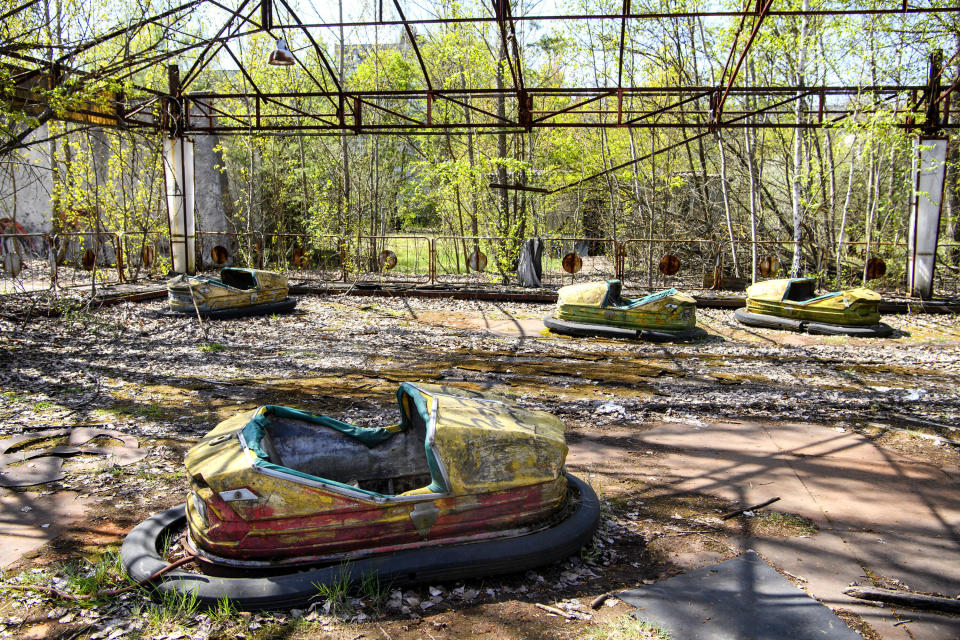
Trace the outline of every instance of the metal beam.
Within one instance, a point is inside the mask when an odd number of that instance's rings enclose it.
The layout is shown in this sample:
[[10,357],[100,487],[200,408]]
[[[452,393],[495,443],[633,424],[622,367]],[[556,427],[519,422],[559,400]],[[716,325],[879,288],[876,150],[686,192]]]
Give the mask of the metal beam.
[[433,90],[433,86],[428,72],[414,34],[411,25],[407,20],[400,5],[399,0],[394,0],[394,4],[403,25],[410,40],[411,44],[420,66],[428,89],[431,93]]
[[[936,13],[960,13],[960,6],[945,6],[943,7],[908,7],[905,11],[901,9],[833,9],[789,10],[771,11],[767,13],[768,17],[793,17],[808,16],[813,17],[836,16],[900,16]],[[497,22],[496,16],[471,16],[458,18],[430,18],[410,20],[354,21],[311,23],[303,25],[308,28],[349,28],[402,26],[468,24],[480,24]],[[742,11],[680,11],[676,12],[647,12],[631,13],[626,17],[631,20],[657,20],[691,18],[697,19],[710,18],[738,18],[744,15]],[[541,22],[577,20],[582,21],[607,21],[623,18],[621,13],[614,14],[563,14],[516,16],[512,19],[517,22]],[[288,29],[298,25],[280,25]]]
[[[741,65],[747,54],[772,3],[772,0],[766,0],[757,16],[750,34],[740,54],[727,82],[727,86],[714,107],[713,111],[715,120],[719,120],[722,116],[723,109],[726,99],[730,92]],[[730,52],[733,53],[733,47]]]

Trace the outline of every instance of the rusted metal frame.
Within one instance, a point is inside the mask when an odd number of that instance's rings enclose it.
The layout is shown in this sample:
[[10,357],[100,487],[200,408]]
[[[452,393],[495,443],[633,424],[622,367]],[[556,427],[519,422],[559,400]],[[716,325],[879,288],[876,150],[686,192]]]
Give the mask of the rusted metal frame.
[[502,49],[506,58],[507,64],[510,71],[515,90],[518,86],[518,80],[510,56],[508,44],[507,29],[505,24],[503,8],[501,4],[504,0],[493,0],[494,15],[499,29]]
[[243,76],[250,84],[254,88],[257,100],[262,99],[263,94],[242,63],[232,51],[230,47],[226,45],[225,49],[230,57],[235,61],[238,66],[239,70]]
[[[735,36],[720,76],[720,83],[722,84],[726,76],[727,71],[736,49],[747,16],[750,12],[745,9],[740,15],[740,19]],[[751,0],[747,0],[748,6]]]
[[394,0],[394,5],[410,40],[413,49],[423,74],[428,90],[433,92],[433,86],[431,80],[411,26],[408,22],[405,16],[398,0]]
[[[414,125],[364,125],[364,133],[377,135],[432,136],[449,135],[450,131],[463,130],[470,128],[465,125],[454,124],[445,126],[421,127]],[[343,137],[344,129],[338,126],[333,127],[321,126],[272,126],[263,128],[257,133],[264,136],[287,137],[294,133],[312,137]],[[216,134],[221,136],[248,135],[251,129],[250,125],[231,127],[190,127],[187,132],[193,134]],[[754,124],[738,122],[726,127],[732,129],[758,128],[763,129],[816,129],[821,127],[813,123],[789,124],[764,123]],[[484,128],[490,125],[483,125],[472,128],[477,135],[520,134],[526,131],[521,128]],[[661,127],[670,129],[695,128],[703,125],[695,123],[677,123]],[[569,125],[569,127],[596,128],[620,128],[616,123],[600,125]],[[949,124],[942,127],[949,130],[960,130],[960,124]],[[656,124],[645,124],[638,128],[656,128]],[[910,129],[909,125],[901,124],[895,128]]]
[[[830,96],[857,95],[867,93],[888,94],[922,90],[925,86],[915,85],[880,85],[861,87],[853,86],[773,86],[735,87],[731,89],[731,95],[752,95],[769,96],[794,94],[798,91],[810,91],[814,93],[824,93]],[[682,93],[709,93],[717,90],[712,86],[674,86],[661,87],[629,87],[623,89],[625,95],[635,95],[657,97],[667,97]],[[574,95],[591,98],[598,94],[611,95],[616,91],[616,87],[577,87],[557,88],[543,87],[528,89],[529,94],[552,97]],[[494,98],[500,95],[512,96],[512,89],[474,88],[470,89],[452,89],[433,92],[435,97],[441,96],[448,100],[455,96]],[[428,91],[424,90],[355,90],[348,93],[367,99],[382,98],[398,98],[425,99]],[[337,96],[337,92],[327,91],[287,92],[268,92],[264,94],[273,97],[314,97]],[[189,94],[194,97],[227,99],[249,97],[250,93],[197,91]]]
[[[552,190],[549,195],[556,194],[569,188],[648,159],[654,156],[677,147],[710,135],[713,131],[707,130],[664,147],[640,157],[610,168],[587,177],[567,184]],[[744,115],[723,125],[726,126],[733,123],[778,107],[800,99],[811,93],[807,92],[786,99]],[[663,126],[662,122],[653,124],[658,127]]]
[[529,114],[532,109],[532,97],[528,94],[522,72],[522,58],[519,47],[519,40],[512,14],[512,9],[509,0],[499,0],[501,7],[504,11],[506,24],[509,26],[513,52],[513,61],[516,71],[514,80],[517,91],[518,105],[518,120],[529,130],[531,124]]
[[[622,79],[623,63],[625,47],[625,38],[627,27],[627,23],[631,5],[631,0],[623,0],[623,4],[619,48],[617,86],[618,90],[622,88]],[[622,93],[621,98],[622,101]]]
[[[204,102],[192,96],[184,96],[185,106],[192,102],[204,105],[204,108],[209,110],[207,114],[208,119],[212,115],[216,117],[235,121],[243,126],[243,130],[249,132],[251,126],[248,120],[244,120],[243,117],[228,113],[215,107],[212,102]],[[218,127],[203,127],[190,126],[187,132],[208,131],[214,132]],[[246,118],[257,117],[253,114],[247,113]],[[255,101],[258,98],[254,96]]]
[[[410,124],[392,123],[394,124],[363,125],[363,130],[369,133],[392,133],[408,135],[412,132],[425,135],[433,135],[433,131],[441,133],[461,130],[474,130],[481,134],[501,133],[520,133],[526,130],[521,128],[511,128],[501,129],[497,123],[455,122],[439,124],[428,124],[411,120]],[[735,129],[747,128],[770,129],[818,129],[825,125],[816,122],[786,123],[775,122],[747,123],[740,121],[739,115],[736,122],[722,123],[724,127]],[[252,125],[236,116],[218,116],[243,124],[237,127],[225,126],[190,126],[185,130],[192,133],[228,133],[241,130],[249,132]],[[644,129],[654,128],[667,129],[700,128],[708,125],[703,121],[679,121],[675,122],[651,122],[628,125],[635,128]],[[613,122],[605,123],[593,123],[571,122],[543,125],[536,128],[577,128],[590,129],[615,128],[625,126]],[[340,132],[356,129],[356,125],[342,125],[338,123],[329,123],[322,127],[301,126],[304,131],[319,129]],[[258,127],[261,132],[276,131],[298,131],[297,125],[282,126],[263,123]],[[835,118],[828,120],[827,124],[839,121],[852,115],[852,111],[843,113]],[[260,115],[261,120],[282,118],[291,116],[281,114]],[[947,124],[942,127],[953,130],[960,128],[960,124]],[[901,123],[896,128],[911,129],[912,125]],[[320,122],[327,122],[320,118],[312,118]],[[756,112],[748,112],[746,116],[752,115]],[[247,114],[244,118],[249,118],[253,114]],[[786,112],[779,115],[792,115]],[[690,142],[698,138],[689,138]]]
[[618,61],[617,92],[617,123],[622,125],[623,113],[623,98],[622,77],[625,46],[625,38],[627,27],[627,22],[630,11],[630,0],[623,0],[623,16],[621,22],[621,28]]
[[128,118],[132,116],[136,115],[145,109],[155,104],[161,98],[158,96],[154,96],[133,109],[125,112],[125,118]]
[[[118,63],[116,67],[123,70],[123,74],[108,76],[113,80],[119,81],[131,77],[152,66],[158,63],[202,46],[202,41],[171,51],[158,54],[145,59],[141,59],[134,65],[130,65]],[[108,68],[108,71],[113,71]]]
[[[529,131],[532,126],[529,113],[529,104],[533,98],[529,98],[523,85],[520,56],[510,11],[509,0],[493,0],[494,13],[499,28],[502,50],[510,72],[516,97],[518,101],[518,124]],[[511,57],[511,48],[508,42],[513,37],[513,54]]]
[[613,95],[617,95],[617,91],[608,90],[604,93],[601,93],[586,100],[553,112],[544,112],[548,114],[532,120],[534,124],[541,122],[564,113],[569,112],[606,97],[612,97]]
[[[290,6],[286,0],[280,0],[287,10],[307,37],[319,59],[333,82],[338,94],[343,94],[343,88],[340,84],[339,79],[332,66],[321,48],[315,40],[310,32]],[[336,108],[337,104],[331,99],[331,103]],[[315,79],[313,80],[319,86],[323,86]]]
[[948,96],[960,86],[960,76],[958,79],[953,82],[949,88],[940,94],[938,98],[934,102],[934,104],[937,105],[946,98],[950,98]]
[[[334,123],[322,119],[322,114],[311,113],[294,106],[286,104],[278,99],[268,97],[261,94],[259,97],[265,103],[274,104],[294,112],[294,114],[276,114],[276,116],[263,116],[266,117],[293,117],[293,115],[298,115],[319,121],[325,124],[332,124]],[[333,114],[334,118],[336,118],[337,114]]]
[[[460,123],[438,125],[394,124],[363,125],[363,133],[382,135],[446,135],[452,131],[474,130],[477,135],[496,135],[502,133],[524,133],[525,129],[517,127],[511,128],[495,128],[492,124]],[[275,125],[263,122],[258,133],[263,135],[299,132],[309,136],[313,132],[328,132],[332,136],[342,136],[345,130],[354,131],[355,127],[351,125],[345,128],[338,125]],[[216,134],[221,135],[250,134],[251,125],[236,118],[230,118],[242,123],[242,126],[189,126],[184,132],[193,134]],[[746,128],[795,130],[800,129],[818,129],[823,126],[816,123],[752,123],[736,122],[724,127],[732,129],[742,129]],[[701,122],[678,122],[674,123],[650,123],[641,125],[636,128],[647,129],[696,129],[706,126]],[[612,122],[600,124],[594,123],[586,125],[578,123],[567,123],[549,126],[559,128],[573,128],[614,129],[622,126]],[[943,129],[956,130],[960,129],[960,124],[943,125]],[[696,135],[683,140],[680,144],[697,140],[702,135]],[[911,129],[911,125],[899,124],[894,128],[903,129]],[[269,115],[262,118],[278,118],[283,116]]]
[[740,54],[728,80],[727,85],[716,106],[715,117],[718,122],[721,117],[725,101],[731,90],[733,83],[746,56],[772,3],[772,0],[766,0],[763,6],[757,16],[750,34]]
[[[919,97],[916,97],[912,104],[907,107],[907,112],[913,112],[918,110],[926,98],[927,91],[931,85],[937,82],[943,73],[954,61],[960,53],[960,49],[945,63],[943,63],[939,70],[933,77],[929,79],[927,84],[915,89],[919,89],[920,93]],[[957,81],[943,94],[948,95],[957,87]],[[943,97],[939,97],[929,106],[937,106]]]
[[[21,83],[32,77],[51,73],[49,69],[49,62],[35,57],[13,52],[3,54],[21,61],[38,65],[38,68],[32,69],[23,69],[18,73],[13,75],[12,79],[16,83]],[[56,65],[58,70],[64,75],[75,75],[86,80],[97,80],[102,77],[92,72],[86,71],[63,65]],[[157,96],[167,95],[162,92],[135,84],[132,88],[139,92],[146,93]],[[19,69],[21,68],[7,63],[0,63],[12,67]]]
[[[113,110],[112,114],[101,111],[95,111],[81,106],[70,108],[68,112],[106,119],[113,119],[112,123],[100,123],[96,126],[124,127],[124,126],[152,128],[156,125],[152,122],[131,119],[130,116],[138,113],[140,109],[132,113],[128,112],[124,109],[125,101],[121,99],[112,99],[108,101]],[[14,95],[7,99],[9,103],[28,113],[33,109],[39,109],[48,105],[46,101],[36,92],[37,86],[17,86]],[[22,84],[33,75],[45,73],[43,69],[27,70],[27,72],[13,75],[15,84]],[[135,86],[134,89],[152,95],[154,99],[163,95],[151,89]],[[67,73],[76,73],[79,77],[87,79],[92,78],[89,73],[69,69]],[[75,120],[81,124],[92,124],[92,123]],[[14,68],[19,68],[12,65],[5,65]],[[70,117],[65,120],[71,121]]]
[[[770,11],[767,15],[772,17],[831,16],[907,15],[946,12],[952,13],[960,12],[960,7],[912,7],[905,11],[901,9],[823,9]],[[304,24],[308,28],[346,28],[357,27],[419,25],[478,24],[496,22],[496,18],[487,16],[454,18],[428,18],[403,21],[397,20],[351,21]],[[717,18],[739,17],[743,16],[743,11],[722,11],[712,12],[692,11],[682,12],[654,12],[632,13],[627,16],[630,20],[641,19]],[[623,14],[566,14],[519,16],[513,19],[518,22],[537,21],[541,22],[577,20],[612,20],[621,18]],[[279,25],[283,28],[291,28],[296,25]]]
[[[397,126],[385,125],[370,126],[366,124],[365,132],[378,135],[429,136],[444,136],[449,135],[451,130],[458,127],[438,127],[428,128],[411,125],[405,128]],[[292,127],[262,130],[256,135],[282,137],[289,137],[293,131],[301,135],[315,137],[342,137],[344,133],[343,128],[338,127]],[[221,128],[197,127],[189,131],[195,134],[215,134],[223,136],[240,135],[250,134],[250,127],[235,127],[227,129]],[[478,135],[518,134],[525,133],[523,129],[517,127],[500,129],[479,129],[474,132]],[[375,128],[377,131],[368,131]]]
[[[430,126],[430,124],[405,115],[361,97],[359,96],[355,96],[362,104],[366,104],[373,108],[377,109],[386,113],[400,118],[406,120],[419,126]],[[368,128],[375,126],[376,125],[368,125]]]
[[[801,115],[809,116],[814,115],[818,116],[822,115],[844,117],[852,115],[853,111],[849,109],[827,109],[821,110],[813,108],[801,109]],[[709,124],[705,114],[677,111],[679,112],[664,112],[660,114],[674,117],[685,116],[689,118],[682,121],[687,122],[691,121]],[[607,116],[617,114],[616,110],[610,109],[587,109],[577,112],[577,115],[598,115]],[[796,111],[779,111],[767,112],[771,116],[793,116]],[[621,126],[630,126],[636,124],[636,121],[641,121],[653,114],[642,114],[629,123],[622,123]],[[742,110],[732,110],[725,113],[731,116],[735,116],[751,112]]]
[[445,94],[445,92],[434,92],[434,97],[438,99],[442,99],[453,103],[465,108],[488,116],[507,124],[513,124],[508,118],[503,118],[498,115],[475,106],[453,98]]
[[707,91],[708,92],[700,92],[678,102],[665,106],[653,111],[643,114],[624,123],[622,123],[626,126],[632,125],[647,118],[665,113],[670,110],[684,105],[690,102],[709,96],[711,92]]
[[127,32],[137,31],[147,25],[156,22],[179,12],[191,9],[197,5],[202,3],[204,0],[191,0],[191,1],[151,17],[145,18],[134,25],[118,28],[81,45],[60,56],[54,63],[58,64],[70,59],[81,53],[99,45]]
[[187,86],[202,69],[206,67],[210,60],[212,60],[227,43],[225,41],[220,43],[216,53],[204,62],[205,57],[219,40],[224,32],[229,31],[234,21],[243,10],[250,2],[250,0],[243,0],[237,8],[231,12],[229,18],[221,27],[214,37],[208,41],[207,45],[184,76],[182,87]]

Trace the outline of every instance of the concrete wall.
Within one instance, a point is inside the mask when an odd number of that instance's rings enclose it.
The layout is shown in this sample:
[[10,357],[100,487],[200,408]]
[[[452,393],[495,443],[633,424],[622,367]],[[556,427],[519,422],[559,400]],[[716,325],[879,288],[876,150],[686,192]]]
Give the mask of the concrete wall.
[[[29,147],[18,154],[0,162],[0,218],[13,218],[30,233],[48,233],[52,230],[51,217],[51,200],[52,180],[49,161],[49,145],[45,141]],[[221,154],[214,150],[219,140],[214,136],[197,136],[195,140],[195,168],[197,220],[200,231],[222,232],[231,231],[227,216],[232,204],[227,176],[215,167],[224,165]],[[109,150],[100,136],[92,136],[95,144],[96,171],[101,180],[105,177]],[[37,141],[47,138],[47,129],[45,125],[31,137]]]
[[[50,194],[52,185],[47,144],[38,144],[0,161],[0,218],[13,218],[29,233],[41,233],[50,231]],[[43,139],[47,136],[45,124],[35,135],[36,139]]]
[[194,136],[195,168],[195,197],[197,212],[197,223],[200,231],[211,232],[225,232],[233,230],[227,220],[228,210],[232,210],[232,203],[227,175],[218,168],[224,165],[223,157],[215,148],[219,142],[218,136]]

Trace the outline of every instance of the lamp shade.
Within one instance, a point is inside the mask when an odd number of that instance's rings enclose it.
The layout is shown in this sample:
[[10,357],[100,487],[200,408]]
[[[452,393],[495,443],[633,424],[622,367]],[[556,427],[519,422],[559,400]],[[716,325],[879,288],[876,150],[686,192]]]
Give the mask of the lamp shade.
[[272,65],[283,66],[289,66],[293,65],[295,61],[292,54],[283,38],[278,38],[277,40],[276,49],[270,54],[268,63]]

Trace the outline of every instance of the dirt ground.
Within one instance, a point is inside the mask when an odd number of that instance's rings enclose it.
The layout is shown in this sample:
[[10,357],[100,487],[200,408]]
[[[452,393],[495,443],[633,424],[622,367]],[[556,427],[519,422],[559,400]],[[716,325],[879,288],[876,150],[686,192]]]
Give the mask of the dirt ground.
[[[736,555],[746,539],[812,538],[818,527],[810,518],[771,506],[754,516],[721,520],[718,515],[745,505],[709,493],[677,491],[667,479],[649,471],[664,453],[643,443],[643,434],[662,424],[706,425],[719,421],[802,422],[863,435],[879,447],[957,473],[960,415],[960,319],[950,316],[888,316],[895,337],[883,340],[809,336],[739,327],[730,311],[698,309],[698,320],[710,337],[690,346],[565,338],[544,332],[538,320],[552,310],[546,305],[344,296],[307,296],[292,315],[209,322],[158,316],[162,302],[134,303],[98,310],[70,307],[60,318],[0,319],[0,437],[56,427],[98,424],[135,436],[150,453],[141,461],[121,468],[104,459],[68,459],[63,480],[27,489],[2,489],[2,526],[18,525],[25,553],[7,551],[3,583],[19,587],[0,589],[0,637],[33,638],[386,638],[657,638],[659,633],[625,620],[630,608],[613,598],[595,610],[588,605],[598,595],[643,584]],[[591,545],[564,563],[517,575],[399,589],[387,585],[318,602],[312,610],[243,614],[231,610],[198,612],[185,603],[152,603],[142,591],[77,604],[28,588],[31,584],[83,593],[122,583],[113,559],[126,532],[154,512],[183,502],[188,486],[182,465],[184,452],[215,423],[240,411],[269,403],[301,407],[364,425],[395,423],[395,386],[408,379],[495,390],[525,406],[552,412],[568,424],[569,468],[589,481],[602,496],[603,520]],[[866,637],[880,637],[861,616],[828,603]],[[561,609],[563,617],[536,607],[538,603]]]

